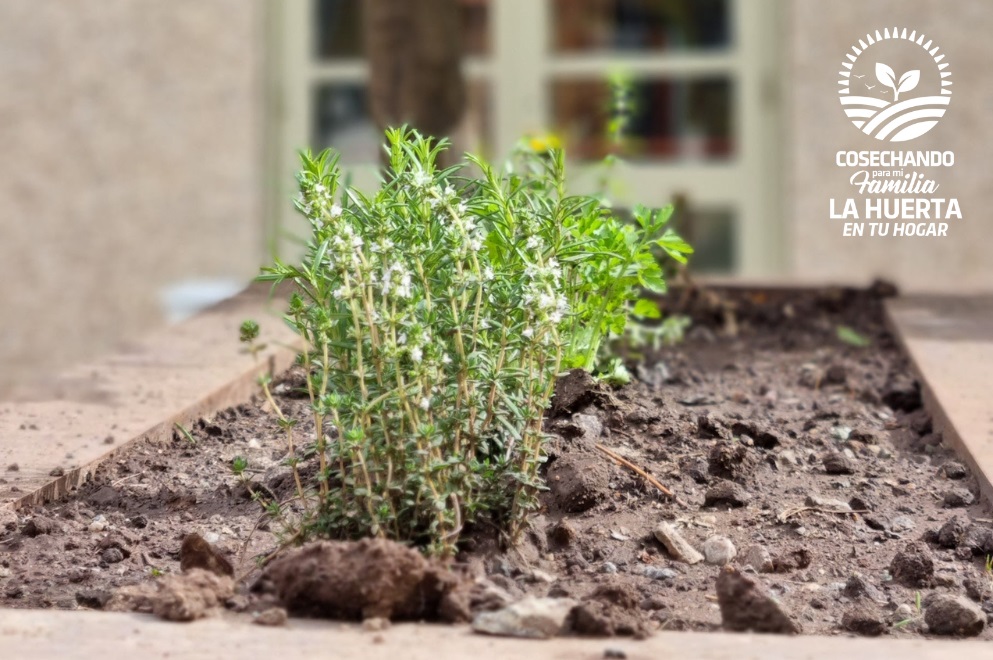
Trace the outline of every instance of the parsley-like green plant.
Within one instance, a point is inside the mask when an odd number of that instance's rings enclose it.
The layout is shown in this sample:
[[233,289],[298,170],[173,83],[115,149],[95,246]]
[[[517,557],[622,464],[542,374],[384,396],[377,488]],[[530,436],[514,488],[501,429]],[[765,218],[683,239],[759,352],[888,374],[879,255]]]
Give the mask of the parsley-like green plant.
[[[657,249],[682,264],[693,249],[667,226],[674,207],[651,209],[639,205],[632,210],[633,222],[626,222],[604,206],[601,198],[590,196],[567,196],[565,159],[563,150],[550,150],[544,154],[522,149],[517,152],[522,179],[511,178],[513,191],[525,190],[539,225],[536,230],[555,247],[557,264],[561,264],[563,291],[570,311],[562,334],[567,340],[563,366],[570,368],[580,367],[592,372],[596,368],[604,340],[624,333],[629,318],[660,318],[660,311],[652,300],[642,297],[643,290],[660,295],[666,292],[662,269],[653,251]],[[476,159],[491,189],[495,184],[495,174],[486,164]]]
[[[679,259],[689,248],[671,233],[662,232],[669,213],[637,209],[635,227],[616,220],[595,198],[567,196],[562,150],[519,154],[512,167],[499,172],[481,159],[468,156],[482,176],[470,178],[465,164],[443,169],[436,164],[446,141],[431,141],[405,128],[387,131],[388,166],[380,189],[371,196],[344,184],[335,153],[303,154],[298,208],[309,222],[311,236],[300,264],[275,263],[264,268],[259,280],[295,285],[285,320],[307,343],[299,361],[306,372],[313,424],[312,479],[299,487],[299,538],[314,534],[344,538],[375,535],[418,544],[437,554],[452,554],[463,527],[483,517],[500,525],[512,541],[521,531],[542,487],[539,470],[545,456],[542,420],[557,376],[564,367],[592,368],[603,337],[622,328],[643,287],[663,291],[662,274],[650,251],[657,244]],[[297,477],[293,425],[274,404],[264,381],[264,389],[286,432]],[[258,336],[257,328],[246,327],[242,339],[251,345]]]

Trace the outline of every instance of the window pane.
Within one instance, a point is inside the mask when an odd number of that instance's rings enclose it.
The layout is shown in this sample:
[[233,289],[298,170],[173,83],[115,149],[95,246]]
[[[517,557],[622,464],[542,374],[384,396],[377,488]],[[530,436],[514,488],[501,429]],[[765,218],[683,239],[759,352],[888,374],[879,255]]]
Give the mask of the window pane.
[[[330,146],[342,154],[341,162],[345,165],[373,164],[378,162],[384,135],[372,122],[369,112],[365,85],[354,83],[327,83],[316,86],[312,97],[314,122],[312,129],[311,146],[316,151]],[[462,120],[450,136],[457,154],[467,150],[476,152],[485,151],[487,145],[492,143],[489,85],[481,81],[468,81],[466,91],[466,108]]]
[[341,164],[348,165],[376,163],[382,138],[379,131],[372,122],[368,108],[365,84],[340,83],[319,85],[313,92],[313,124],[312,145],[316,151],[330,146],[342,154]]
[[[361,0],[315,0],[315,39],[317,60],[359,58],[363,55],[363,35],[361,5]],[[464,53],[474,55],[484,55],[489,53],[489,0],[458,0],[461,24],[461,35]]]
[[625,137],[618,149],[606,136],[606,128],[612,112],[609,85],[604,81],[561,81],[552,83],[553,125],[563,138],[570,156],[581,160],[598,159],[616,150],[627,158],[635,160],[660,159],[727,159],[733,156],[735,147],[732,117],[732,84],[729,77],[711,79],[677,80],[640,79],[632,81],[630,116]]
[[730,44],[730,0],[553,0],[552,41],[557,52],[612,50],[633,51],[660,51],[727,48]]
[[358,58],[362,56],[363,36],[360,4],[360,0],[317,0],[315,4],[315,41],[318,59]]

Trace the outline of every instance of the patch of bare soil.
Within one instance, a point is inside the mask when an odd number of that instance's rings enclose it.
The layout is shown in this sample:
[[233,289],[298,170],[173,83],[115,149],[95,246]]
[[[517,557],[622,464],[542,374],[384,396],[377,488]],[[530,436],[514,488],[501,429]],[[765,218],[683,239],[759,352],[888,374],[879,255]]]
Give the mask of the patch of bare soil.
[[[202,587],[165,581],[180,574],[182,540],[194,532],[244,580],[218,598],[185,597],[180,603],[255,612],[331,613],[343,618],[463,619],[471,612],[494,609],[484,626],[493,631],[524,624],[543,634],[646,635],[657,629],[749,629],[783,633],[993,636],[986,624],[993,602],[985,556],[993,553],[992,516],[968,470],[955,459],[922,406],[919,388],[883,322],[879,287],[873,291],[826,290],[803,293],[687,290],[673,294],[665,304],[694,318],[685,341],[630,365],[637,381],[614,391],[575,373],[559,387],[545,425],[552,439],[541,510],[521,546],[507,551],[483,526],[468,532],[456,566],[442,567],[394,545],[324,543],[279,554],[260,581],[255,561],[278,548],[278,540],[251,491],[285,500],[294,491],[283,438],[261,401],[229,409],[191,429],[195,445],[178,432],[170,443],[133,446],[66,501],[24,512],[0,534],[0,605],[11,607],[105,607],[118,587],[154,584],[157,591]],[[284,412],[306,420],[306,402],[292,372],[275,388]],[[868,348],[855,347],[838,339],[838,326],[848,326],[872,342]],[[234,457],[247,458],[249,484],[231,473]],[[527,596],[526,606],[499,618],[500,607]],[[223,582],[224,561],[214,560],[204,567]],[[632,466],[673,492],[670,499]],[[304,471],[314,467],[301,455]]]

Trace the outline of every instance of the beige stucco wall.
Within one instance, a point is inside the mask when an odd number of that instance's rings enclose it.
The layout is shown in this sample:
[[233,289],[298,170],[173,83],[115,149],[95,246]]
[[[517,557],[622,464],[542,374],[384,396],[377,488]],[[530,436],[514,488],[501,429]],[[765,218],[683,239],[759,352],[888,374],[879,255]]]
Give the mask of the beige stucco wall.
[[263,252],[261,187],[262,141],[262,0],[43,0],[6,0],[0,4],[0,269],[0,389],[34,370],[94,355],[133,333],[162,322],[158,292],[167,284],[194,277],[233,277],[247,280],[255,271]]
[[[795,274],[806,279],[858,282],[875,275],[888,277],[908,289],[993,290],[993,267],[990,263],[990,240],[993,236],[993,172],[988,165],[993,141],[993,38],[993,2],[987,0],[793,0],[789,1],[786,100],[790,138],[786,146],[788,254]],[[964,218],[954,223],[946,239],[914,238],[895,239],[843,238],[837,221],[829,220],[828,199],[850,197],[847,179],[852,170],[842,170],[834,165],[834,154],[840,149],[854,150],[892,148],[857,131],[843,113],[837,100],[837,71],[846,52],[870,30],[903,26],[927,34],[945,53],[954,82],[952,103],[941,123],[925,135],[907,144],[906,148],[952,150],[957,162],[951,171],[934,170],[935,178],[941,185],[937,197],[958,197]]]

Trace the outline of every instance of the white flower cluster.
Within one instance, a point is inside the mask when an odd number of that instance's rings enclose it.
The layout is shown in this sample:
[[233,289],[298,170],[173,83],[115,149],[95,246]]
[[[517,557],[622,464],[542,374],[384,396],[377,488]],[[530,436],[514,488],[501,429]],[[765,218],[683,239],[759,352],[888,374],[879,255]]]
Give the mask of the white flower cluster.
[[332,191],[325,185],[319,181],[315,183],[304,181],[300,200],[301,208],[311,219],[317,219],[325,212],[333,218],[341,217],[342,207],[334,202]]
[[371,276],[372,281],[380,285],[380,289],[384,299],[392,296],[403,299],[410,299],[412,294],[411,287],[412,280],[411,273],[401,261],[391,261],[380,277],[376,277],[375,271]]

